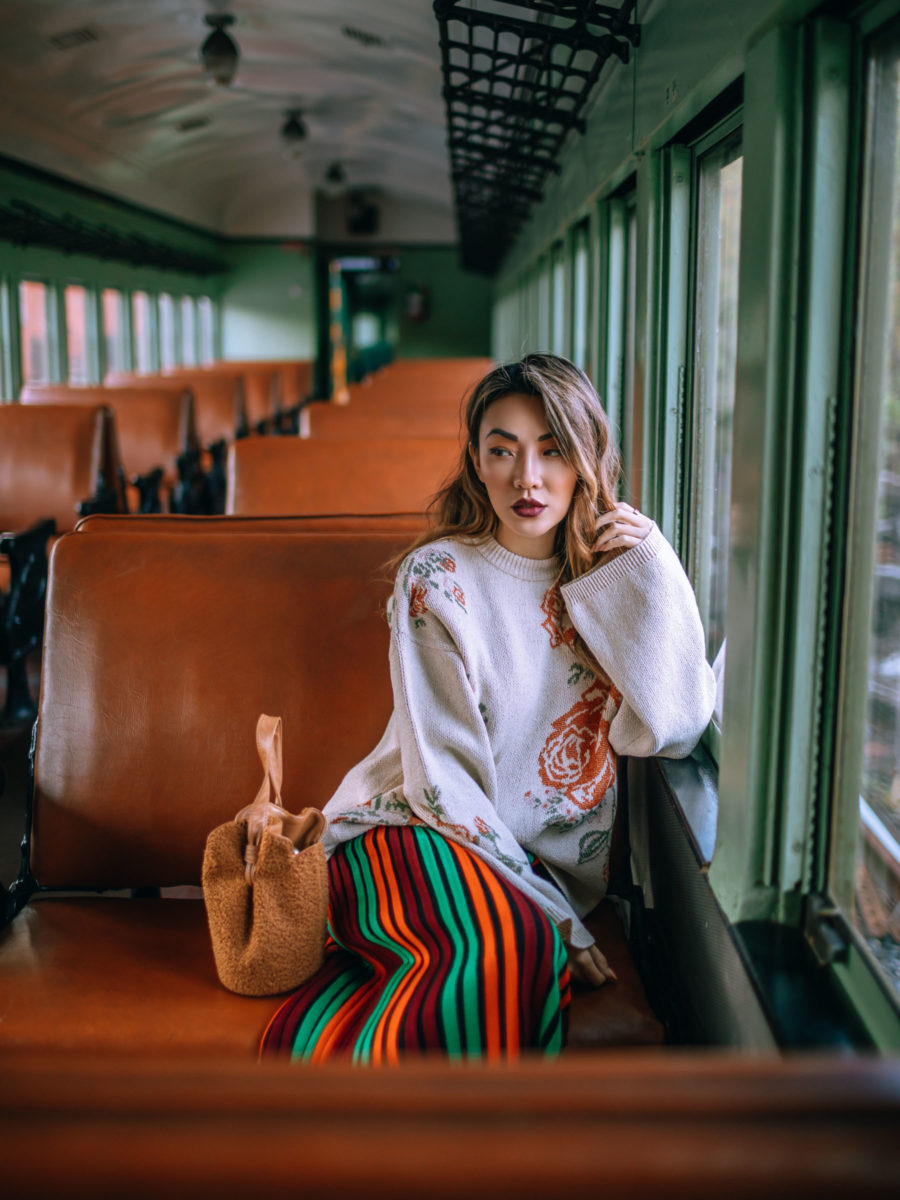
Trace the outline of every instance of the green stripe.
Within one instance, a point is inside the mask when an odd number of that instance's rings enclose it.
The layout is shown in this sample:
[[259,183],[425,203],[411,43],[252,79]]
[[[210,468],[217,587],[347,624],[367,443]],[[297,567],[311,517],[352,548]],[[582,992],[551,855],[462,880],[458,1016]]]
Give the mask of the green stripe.
[[[446,839],[433,831],[417,828],[416,833],[426,877],[431,881],[434,906],[442,918],[455,949],[441,990],[440,1003],[447,1052],[452,1056],[480,1055],[483,1051],[479,1004],[479,965],[482,937],[471,911],[467,892],[463,887],[458,862]],[[464,1029],[459,1028],[457,997],[461,987]],[[446,879],[452,901],[437,886]],[[473,944],[477,953],[472,954]]]
[[563,1048],[563,1025],[560,1001],[559,981],[568,961],[566,949],[555,927],[550,924],[554,947],[554,975],[555,987],[551,986],[548,991],[541,1017],[539,1029],[539,1047],[548,1054],[560,1054]]
[[349,964],[311,1004],[297,1028],[291,1051],[291,1059],[306,1060],[311,1057],[326,1026],[346,1002],[371,977],[372,971],[358,958],[355,963]]

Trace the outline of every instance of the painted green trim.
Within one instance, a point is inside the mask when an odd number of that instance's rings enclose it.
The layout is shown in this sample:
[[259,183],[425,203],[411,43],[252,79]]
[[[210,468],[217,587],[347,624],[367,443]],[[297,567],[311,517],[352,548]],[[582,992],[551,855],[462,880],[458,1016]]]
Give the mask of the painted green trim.
[[896,0],[880,0],[880,2],[864,6],[866,10],[859,17],[858,27],[862,37],[889,32],[885,27],[900,16],[900,6]]
[[[893,142],[893,99],[882,105],[877,104],[880,90],[892,97],[894,87],[889,68],[876,60],[869,82],[866,125],[864,201],[860,214],[860,267],[857,282],[861,306],[854,387],[855,405],[848,506],[842,648],[839,676],[829,878],[829,892],[843,911],[851,912],[854,894],[855,853],[859,835],[858,798],[864,758],[864,715],[868,706],[868,665],[876,555],[875,526],[877,511],[885,371],[883,348],[888,317],[889,259],[882,245],[874,245],[873,232],[892,228],[891,208],[893,163],[872,148]],[[876,122],[879,117],[889,124],[884,130]]]
[[605,274],[602,290],[605,300],[605,313],[603,371],[602,375],[608,417],[619,434],[620,452],[626,454],[624,422],[625,335],[627,294],[627,216],[623,200],[604,202],[600,207],[605,234]]
[[686,385],[690,350],[688,343],[691,268],[692,160],[690,151],[680,146],[672,146],[662,153],[659,177],[660,196],[659,200],[660,290],[653,307],[659,315],[656,332],[658,373],[655,383],[655,410],[651,425],[656,441],[653,475],[653,508],[660,528],[687,564],[686,548],[682,543],[681,517],[685,507],[690,467]]
[[603,282],[607,250],[607,216],[602,206],[591,206],[589,217],[589,268],[590,316],[588,330],[588,345],[589,373],[602,399],[608,404],[607,389],[603,349],[607,315],[606,310],[607,298]]
[[105,343],[103,338],[101,289],[95,286],[91,286],[86,289],[87,296],[86,305],[86,324],[88,367],[88,377],[91,383],[97,384],[102,382],[104,376],[103,365],[105,354]]
[[125,200],[112,193],[77,182],[50,171],[4,155],[0,155],[0,169],[54,188],[63,193],[92,201],[115,206],[119,210],[166,224],[180,231],[198,235],[208,240],[220,241],[222,236],[211,230],[146,206]]
[[807,37],[808,80],[806,84],[808,143],[803,160],[806,164],[801,237],[802,272],[797,360],[804,365],[794,405],[795,444],[787,493],[788,505],[786,584],[793,589],[782,645],[790,650],[791,665],[786,680],[788,693],[781,730],[783,767],[779,790],[784,799],[776,874],[783,897],[809,892],[813,881],[817,830],[826,827],[828,790],[820,776],[820,745],[825,734],[821,723],[831,530],[831,496],[834,484],[834,441],[837,398],[841,382],[840,344],[844,317],[844,259],[852,49],[852,31],[844,22],[822,18],[810,24]]
[[54,280],[48,287],[46,292],[47,312],[48,346],[51,381],[65,383],[68,379],[68,361],[64,288]]
[[851,1006],[868,1033],[877,1049],[883,1053],[895,1053],[900,1050],[900,1009],[897,997],[890,994],[887,983],[878,964],[873,961],[868,951],[858,940],[853,930],[850,934],[846,960],[832,964],[830,970],[835,981],[846,995]]
[[725,682],[725,719],[719,766],[720,805],[717,850],[710,868],[710,881],[723,910],[731,920],[775,919],[779,908],[777,868],[782,807],[782,724],[790,699],[785,686],[786,539],[782,537],[791,464],[790,439],[796,380],[794,324],[796,318],[798,182],[801,175],[793,165],[803,161],[800,141],[803,83],[801,40],[795,28],[776,28],[749,51],[746,62],[743,143],[744,152],[737,382],[734,445],[740,448],[733,461],[727,619],[728,663]]

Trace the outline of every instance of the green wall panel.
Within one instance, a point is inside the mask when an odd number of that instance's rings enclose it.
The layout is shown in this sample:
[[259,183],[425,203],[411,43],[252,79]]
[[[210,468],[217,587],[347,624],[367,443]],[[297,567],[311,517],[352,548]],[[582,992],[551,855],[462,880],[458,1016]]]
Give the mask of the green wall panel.
[[[396,353],[398,357],[447,357],[488,355],[491,351],[491,311],[493,296],[493,283],[485,277],[465,271],[460,267],[457,247],[405,247],[399,252],[400,266],[396,276],[400,309],[398,317]],[[416,322],[410,321],[403,313],[403,297],[408,288],[420,285],[428,290],[430,301],[427,319]]]
[[232,268],[223,280],[221,305],[223,355],[230,359],[313,358],[316,352],[316,320],[314,260],[310,249],[291,243],[234,242],[224,251]]

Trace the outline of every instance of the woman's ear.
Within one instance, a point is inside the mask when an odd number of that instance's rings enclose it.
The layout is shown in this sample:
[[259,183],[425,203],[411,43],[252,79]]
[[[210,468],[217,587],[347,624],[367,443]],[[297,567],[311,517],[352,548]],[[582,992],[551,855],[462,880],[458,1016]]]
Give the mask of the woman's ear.
[[477,450],[473,443],[469,442],[468,445],[468,452],[472,461],[473,467],[477,476],[479,481],[483,482],[482,476],[479,467]]

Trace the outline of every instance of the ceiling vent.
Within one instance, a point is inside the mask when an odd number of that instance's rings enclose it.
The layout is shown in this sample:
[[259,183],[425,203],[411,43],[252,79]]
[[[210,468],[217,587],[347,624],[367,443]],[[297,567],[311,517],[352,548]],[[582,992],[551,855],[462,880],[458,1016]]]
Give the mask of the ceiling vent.
[[347,26],[343,26],[341,30],[342,34],[349,39],[356,41],[367,48],[378,47],[383,48],[387,48],[391,45],[389,40],[378,35],[353,27]]
[[50,46],[59,51],[68,51],[100,40],[100,33],[95,27],[84,26],[66,31],[50,37],[49,42]]

